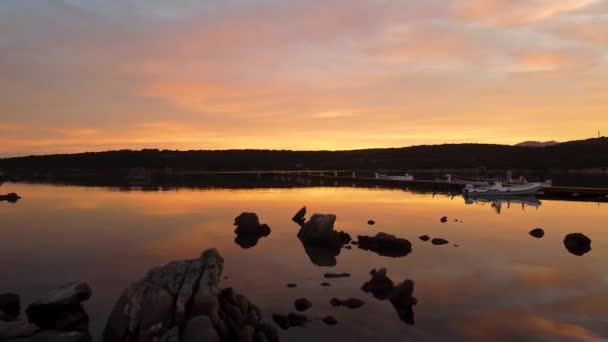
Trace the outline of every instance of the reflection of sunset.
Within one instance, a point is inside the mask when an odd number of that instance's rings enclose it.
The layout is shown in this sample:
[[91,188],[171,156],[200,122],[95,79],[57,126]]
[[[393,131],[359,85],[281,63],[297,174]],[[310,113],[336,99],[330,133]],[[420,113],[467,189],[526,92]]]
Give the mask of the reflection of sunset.
[[[371,235],[381,231],[409,239],[413,245],[413,253],[403,258],[386,258],[357,249],[340,251],[335,270],[354,275],[347,281],[334,281],[333,289],[361,298],[360,286],[369,279],[368,273],[372,268],[387,267],[393,280],[415,279],[419,305],[415,308],[418,331],[433,340],[437,324],[444,335],[487,339],[541,335],[567,341],[599,341],[598,333],[608,333],[594,323],[584,324],[562,316],[558,312],[570,312],[592,323],[606,312],[603,298],[606,294],[603,270],[608,248],[608,239],[604,233],[605,208],[594,203],[544,201],[539,209],[515,205],[498,215],[489,204],[466,205],[462,197],[411,193],[399,190],[352,188],[312,188],[229,190],[221,189],[199,190],[182,189],[162,192],[121,191],[93,188],[16,184],[3,184],[4,191],[16,191],[25,197],[15,206],[0,206],[3,223],[0,265],[18,265],[35,281],[37,274],[58,283],[83,273],[102,284],[112,283],[116,289],[142,275],[145,269],[177,259],[193,258],[209,247],[216,247],[226,260],[226,273],[232,286],[248,285],[248,293],[258,299],[266,310],[281,310],[283,297],[292,300],[288,293],[281,294],[285,282],[295,282],[306,288],[311,299],[323,303],[328,290],[319,286],[322,273],[331,269],[315,266],[296,237],[299,227],[290,219],[305,204],[309,216],[315,212],[337,214],[337,227],[353,235]],[[350,326],[383,326],[391,336],[407,336],[413,332],[404,326],[390,306],[370,302],[366,313],[374,313],[378,320],[365,319],[355,312],[341,313]],[[235,243],[233,220],[242,211],[256,212],[273,230],[253,248],[243,249]],[[574,257],[562,245],[564,234],[581,230],[593,238],[593,251],[584,257]],[[431,245],[417,239],[422,234],[445,238],[461,247]],[[546,233],[544,239],[533,239],[527,233],[533,227],[543,227]],[[57,264],[65,265],[62,272],[49,274],[40,268]],[[20,278],[12,278],[7,286],[19,286]],[[313,329],[300,331],[302,338],[315,333]],[[450,219],[444,225],[439,219],[445,215]],[[114,285],[117,272],[123,281]],[[369,218],[377,221],[373,227],[367,224]],[[100,290],[102,298],[113,295]],[[337,330],[331,334],[345,334],[349,332]]]

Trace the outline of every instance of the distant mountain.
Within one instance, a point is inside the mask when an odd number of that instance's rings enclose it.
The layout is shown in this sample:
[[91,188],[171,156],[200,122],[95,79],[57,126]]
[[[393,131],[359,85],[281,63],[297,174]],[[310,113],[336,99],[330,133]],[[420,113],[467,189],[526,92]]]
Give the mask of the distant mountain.
[[545,147],[550,146],[557,145],[560,143],[559,142],[551,140],[551,141],[540,142],[538,141],[527,141],[516,144],[515,146],[517,146],[522,147],[520,146],[527,147]]
[[39,156],[34,156],[0,159],[0,170],[8,174],[62,175],[74,170],[86,170],[91,173],[123,171],[140,167],[159,170],[197,170],[218,171],[241,170],[295,170],[300,169],[323,170],[443,169],[563,169],[608,168],[608,138],[603,137],[562,143],[541,148],[488,144],[459,144],[427,145],[406,147],[341,151],[240,150],[205,150],[181,151],[150,149],[138,151],[126,150],[102,152]]

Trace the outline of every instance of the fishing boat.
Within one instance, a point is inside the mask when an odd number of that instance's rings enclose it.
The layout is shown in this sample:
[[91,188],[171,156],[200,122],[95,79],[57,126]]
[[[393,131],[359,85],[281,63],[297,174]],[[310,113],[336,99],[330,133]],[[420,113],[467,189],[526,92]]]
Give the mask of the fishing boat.
[[532,183],[508,185],[504,185],[500,182],[495,182],[494,185],[477,187],[471,184],[466,185],[462,193],[466,196],[510,196],[533,195],[538,193],[544,188],[544,183]]

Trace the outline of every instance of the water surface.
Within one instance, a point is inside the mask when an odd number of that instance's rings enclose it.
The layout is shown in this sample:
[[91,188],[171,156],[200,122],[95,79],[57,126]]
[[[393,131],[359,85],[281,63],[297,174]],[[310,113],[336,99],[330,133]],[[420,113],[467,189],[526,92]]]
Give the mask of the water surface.
[[[409,193],[401,190],[320,187],[284,189],[241,189],[175,190],[159,192],[121,191],[106,188],[19,184],[8,184],[0,186],[0,193],[17,192],[24,198],[16,204],[0,202],[0,266],[3,276],[0,292],[19,292],[25,305],[55,286],[74,280],[88,281],[94,289],[93,298],[86,305],[97,338],[117,297],[129,283],[143,276],[148,269],[178,259],[194,258],[207,248],[216,247],[225,259],[225,274],[229,277],[221,286],[232,286],[256,302],[267,315],[293,311],[293,299],[307,296],[314,304],[308,315],[321,317],[330,314],[339,319],[339,325],[330,328],[317,321],[306,327],[281,332],[283,341],[341,340],[346,341],[472,341],[606,341],[608,337],[608,233],[606,229],[608,210],[606,204],[552,201],[543,201],[540,207],[503,206],[499,215],[490,203],[466,205],[462,198]],[[357,249],[343,250],[337,258],[335,267],[320,267],[313,263],[296,236],[299,227],[289,219],[305,204],[310,212],[333,213],[339,217],[336,226],[354,236],[382,231],[409,239],[413,244],[413,252],[404,258],[388,258]],[[387,267],[390,277],[397,283],[407,278],[415,281],[415,325],[409,325],[401,321],[390,303],[379,301],[360,290],[371,268]],[[254,211],[272,228],[272,233],[249,250],[235,244],[233,220],[242,211]],[[583,232],[592,238],[593,251],[581,257],[570,254],[563,246],[563,237],[570,232]],[[331,297],[364,299],[366,306],[356,310],[330,307]],[[350,272],[351,278],[330,280],[332,287],[320,287],[325,272]],[[451,243],[445,246],[433,246],[416,238],[423,234],[448,239]],[[542,240],[529,237],[528,230],[541,226],[547,232]],[[299,284],[295,289],[285,288],[287,283]],[[366,225],[369,218],[377,221],[375,226]],[[448,216],[450,220],[443,225],[439,219]]]

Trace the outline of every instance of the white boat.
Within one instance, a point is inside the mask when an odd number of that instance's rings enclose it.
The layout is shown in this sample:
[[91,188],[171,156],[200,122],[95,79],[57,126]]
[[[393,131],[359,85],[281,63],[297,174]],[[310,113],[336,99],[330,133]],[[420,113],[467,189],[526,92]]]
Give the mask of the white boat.
[[504,185],[500,182],[497,182],[490,186],[476,187],[470,184],[466,185],[463,191],[465,196],[512,196],[531,195],[539,193],[544,188],[544,183],[529,183],[518,185]]
[[402,175],[384,175],[376,173],[375,176],[376,179],[380,179],[394,181],[410,181],[414,180],[414,176],[407,174],[407,173],[401,176]]

